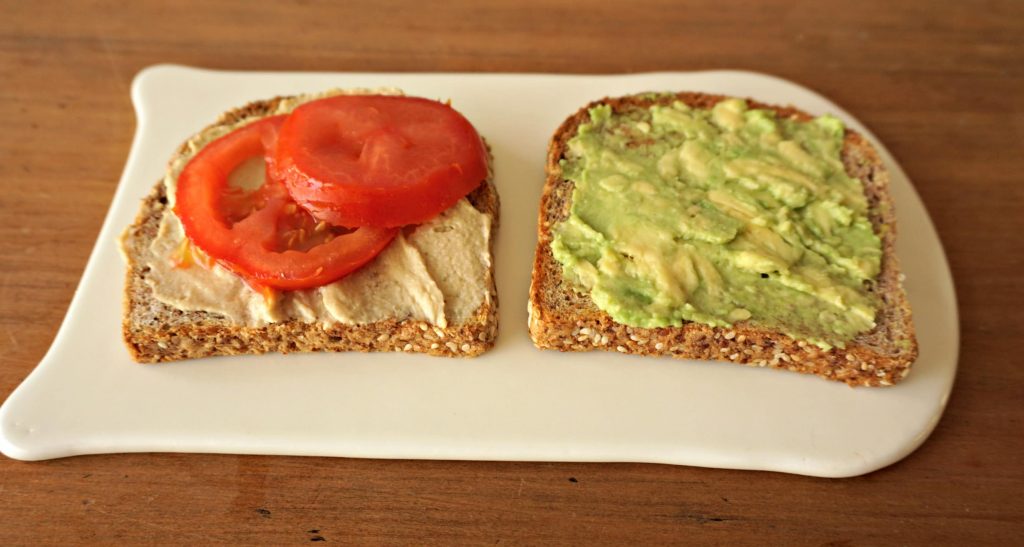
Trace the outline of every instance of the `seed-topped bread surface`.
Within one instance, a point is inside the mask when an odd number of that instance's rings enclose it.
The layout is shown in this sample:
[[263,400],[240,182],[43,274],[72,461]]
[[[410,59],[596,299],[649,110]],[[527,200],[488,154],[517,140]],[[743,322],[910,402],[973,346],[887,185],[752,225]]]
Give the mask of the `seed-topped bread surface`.
[[[575,183],[564,175],[562,162],[567,156],[569,142],[590,119],[590,109],[606,104],[615,115],[679,101],[694,109],[709,109],[729,97],[687,92],[672,94],[649,94],[604,99],[587,105],[564,121],[554,134],[547,151],[546,180],[540,206],[538,237],[529,298],[531,340],[540,348],[567,351],[603,350],[630,354],[668,356],[683,359],[709,359],[809,373],[856,386],[892,385],[907,376],[918,352],[909,305],[902,284],[898,261],[894,251],[895,215],[889,191],[889,177],[878,154],[862,135],[847,129],[843,137],[841,159],[847,174],[861,181],[868,206],[868,218],[881,243],[881,268],[873,288],[879,303],[874,328],[855,337],[843,347],[825,348],[774,330],[757,327],[742,319],[725,328],[687,321],[680,326],[647,328],[622,324],[597,307],[588,294],[567,279],[552,252],[553,228],[570,217]],[[808,121],[813,117],[794,108],[767,105],[750,100],[749,107],[773,111],[777,117]]]
[[[157,237],[164,216],[172,214],[165,185],[161,180],[143,201],[135,222],[122,235],[121,246],[127,265],[123,320],[123,337],[130,353],[136,361],[149,363],[223,355],[254,354],[271,352],[351,351],[374,352],[388,351],[425,353],[440,356],[476,356],[492,347],[497,333],[498,304],[493,272],[493,257],[485,274],[480,306],[468,315],[442,325],[408,317],[395,317],[369,322],[309,322],[294,318],[258,325],[241,324],[221,314],[205,311],[179,309],[156,298],[148,277],[153,274],[147,263],[150,246]],[[498,194],[489,177],[466,197],[473,209],[489,217],[488,248],[479,250],[492,258],[493,234],[497,227],[499,214]],[[279,113],[279,104],[292,98],[280,97],[271,100],[255,102],[226,113],[208,129],[232,126],[242,121]],[[176,153],[176,159],[189,151],[187,142]]]

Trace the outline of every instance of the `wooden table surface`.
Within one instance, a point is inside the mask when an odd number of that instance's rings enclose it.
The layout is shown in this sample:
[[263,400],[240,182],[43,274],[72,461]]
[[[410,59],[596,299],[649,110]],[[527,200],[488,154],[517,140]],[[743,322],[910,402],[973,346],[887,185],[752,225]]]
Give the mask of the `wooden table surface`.
[[260,8],[249,2],[53,2],[4,0],[0,2],[0,278],[0,397],[6,397],[43,357],[66,311],[118,182],[135,128],[128,90],[132,77],[147,65],[171,62],[211,68],[346,71],[502,71],[596,73],[735,68],[773,73],[821,91],[865,122],[893,152],[914,182],[944,242],[956,283],[962,335],[959,372],[946,414],[931,437],[916,453],[888,468],[856,479],[830,480],[780,474],[640,464],[437,462],[178,454],[103,455],[30,463],[0,457],[0,543],[112,542],[157,543],[243,542],[504,543],[679,542],[817,544],[1007,544],[1024,542],[1024,362],[1018,349],[1024,328],[1024,246],[1020,243],[1024,222],[1024,2],[721,2],[602,2],[583,9],[580,2],[451,2],[442,7],[423,2],[268,2]]

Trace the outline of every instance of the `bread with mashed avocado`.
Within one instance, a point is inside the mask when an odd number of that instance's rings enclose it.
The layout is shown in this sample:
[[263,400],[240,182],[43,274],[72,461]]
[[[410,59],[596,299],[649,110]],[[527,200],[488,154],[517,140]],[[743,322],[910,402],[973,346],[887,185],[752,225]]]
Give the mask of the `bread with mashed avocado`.
[[[849,200],[862,205],[860,238],[875,243],[875,252],[866,247],[862,255],[827,258],[808,252],[806,262],[826,264],[835,261],[862,275],[867,301],[874,303],[873,317],[856,304],[856,290],[840,287],[817,287],[823,298],[840,299],[845,311],[820,316],[827,324],[822,333],[848,333],[839,341],[811,335],[818,332],[806,317],[797,317],[799,328],[789,330],[765,326],[773,323],[742,307],[720,310],[717,316],[685,304],[670,309],[671,317],[652,310],[669,297],[657,292],[659,287],[697,302],[721,276],[697,253],[663,263],[648,254],[647,243],[618,243],[613,254],[609,243],[600,253],[581,240],[568,238],[563,234],[594,230],[577,213],[608,227],[600,217],[620,213],[573,207],[576,172],[581,145],[577,135],[591,130],[622,131],[622,125],[601,125],[593,116],[602,115],[640,120],[625,141],[630,148],[653,145],[652,110],[669,117],[672,109],[734,115],[729,112],[713,112],[735,99],[707,94],[682,92],[607,98],[587,105],[563,122],[550,141],[529,299],[529,332],[538,348],[565,351],[602,350],[630,354],[725,361],[813,374],[855,386],[892,385],[906,377],[919,352],[894,246],[896,231],[888,175],[877,153],[864,137],[836,123],[834,170],[847,180],[858,180],[863,188]],[[757,211],[743,213],[743,203],[730,204],[728,196],[707,189],[706,197],[693,212],[723,216],[723,223],[692,227],[683,216],[669,216],[668,239],[702,250],[713,244],[730,244],[731,259],[765,258],[757,253],[744,253],[743,237],[750,237],[781,216],[767,210],[759,219],[736,223],[727,216],[758,217]],[[620,171],[626,178],[601,174],[601,191],[612,197],[612,209],[629,210],[628,215],[666,215],[660,207],[636,214],[637,204],[648,203],[655,190],[643,177],[649,172],[625,159]],[[792,288],[801,280],[789,270],[804,267],[804,258],[785,260],[786,253],[779,250],[780,260],[767,260],[750,275],[748,262],[734,279],[746,280],[747,285],[731,289],[757,293],[757,279],[771,279]],[[767,112],[780,123],[811,122],[815,119],[797,109],[745,101],[742,108]],[[754,189],[777,181],[776,174],[741,173],[736,180]],[[600,151],[594,165],[615,160],[623,149]],[[788,202],[793,216],[813,215],[802,201]],[[787,200],[791,187],[781,183],[770,190],[780,202]],[[623,184],[645,195],[616,202]],[[693,150],[684,144],[670,161],[685,164]],[[847,240],[830,240],[848,252]],[[636,282],[641,270],[649,273],[649,279]],[[629,278],[614,277],[625,267]],[[777,236],[767,235],[788,249]],[[716,117],[713,124],[730,122]],[[611,229],[621,233],[621,223]]]
[[[271,305],[219,266],[192,265],[179,280],[167,260],[166,251],[175,244],[166,237],[183,237],[172,211],[174,178],[184,163],[208,140],[258,118],[288,112],[298,104],[318,96],[282,97],[253,103],[228,112],[181,147],[171,162],[168,174],[143,201],[135,222],[124,231],[119,245],[127,264],[122,335],[134,360],[149,363],[223,355],[325,351],[412,352],[443,356],[476,356],[492,347],[496,336],[498,303],[495,289],[492,246],[499,215],[498,195],[490,176],[456,206],[420,227],[408,227],[395,239],[404,247],[391,253],[393,244],[360,270],[331,285],[331,299],[324,288],[286,292]],[[416,279],[414,288],[404,287],[393,271],[379,267],[382,260],[394,260],[403,265],[413,259],[415,267],[401,266],[430,276],[428,290]],[[470,217],[479,233],[469,240],[474,248],[460,250],[453,237],[462,228],[453,225],[457,216]],[[454,266],[446,263],[453,251],[457,255]]]

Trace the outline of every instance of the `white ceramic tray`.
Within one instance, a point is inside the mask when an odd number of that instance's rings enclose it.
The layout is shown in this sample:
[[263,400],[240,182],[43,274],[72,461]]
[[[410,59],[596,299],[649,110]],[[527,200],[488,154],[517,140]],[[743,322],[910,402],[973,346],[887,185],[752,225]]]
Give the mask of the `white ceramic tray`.
[[[560,121],[593,98],[653,90],[693,90],[753,97],[769,103],[792,104],[812,113],[833,112],[864,133],[865,128],[836,104],[794,83],[761,74],[731,71],[594,76],[495,74],[425,74],[220,72],[165,65],[148,68],[136,77],[131,92],[139,123],[124,174],[69,311],[46,357],[0,409],[0,451],[12,458],[34,460],[93,453],[138,452],[198,452],[435,459],[653,462],[776,471],[835,477],[863,474],[897,461],[919,446],[937,423],[951,389],[957,361],[959,331],[952,280],[939,240],[926,212],[902,170],[882,147],[900,220],[899,248],[922,351],[911,377],[893,388],[859,389],[793,373],[708,362],[687,362],[604,353],[565,354],[535,350],[528,339],[525,311],[546,143]],[[161,176],[168,158],[182,141],[226,110],[252,100],[335,87],[398,86],[413,95],[451,99],[493,146],[502,213],[496,260],[501,309],[497,347],[480,358],[461,360],[402,354],[326,354],[217,358],[154,366],[134,365],[119,338],[123,268],[114,240],[135,216],[140,200]]]

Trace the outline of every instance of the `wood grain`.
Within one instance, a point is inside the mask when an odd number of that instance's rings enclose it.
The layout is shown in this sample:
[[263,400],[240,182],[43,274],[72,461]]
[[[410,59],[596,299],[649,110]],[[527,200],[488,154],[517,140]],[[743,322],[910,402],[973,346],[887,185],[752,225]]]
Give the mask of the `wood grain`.
[[213,68],[352,71],[512,71],[598,73],[716,68],[748,68],[792,79],[828,95],[867,124],[889,147],[915,183],[943,239],[957,285],[963,340],[957,384],[942,422],[921,449],[897,465],[854,480],[826,480],[779,474],[635,464],[429,462],[169,454],[89,456],[32,464],[0,458],[0,544],[84,542],[179,543],[233,542],[274,544],[313,541],[383,543],[549,543],[1008,544],[1024,541],[1024,365],[1018,347],[1024,332],[1024,249],[1020,235],[1024,227],[1024,102],[1024,4],[1017,2],[754,2],[611,2],[449,2],[440,7],[421,2],[322,3],[318,2],[25,2],[2,0],[0,4],[0,297],[0,394],[6,397],[41,359],[64,315],[115,189],[135,129],[128,91],[132,75],[149,64],[172,62]]

